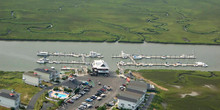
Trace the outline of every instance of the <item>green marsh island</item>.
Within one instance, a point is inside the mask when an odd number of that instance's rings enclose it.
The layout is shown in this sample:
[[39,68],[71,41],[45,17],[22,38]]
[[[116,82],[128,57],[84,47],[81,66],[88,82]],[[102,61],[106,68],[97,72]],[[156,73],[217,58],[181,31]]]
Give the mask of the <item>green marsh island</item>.
[[145,41],[148,42],[164,43],[209,44],[220,44],[220,20],[219,22],[220,14],[219,12],[220,8],[220,1],[218,0],[162,0],[36,0],[1,0],[0,7],[0,40],[30,40],[37,41],[35,40],[46,41],[74,41],[115,42],[123,42],[140,43]]

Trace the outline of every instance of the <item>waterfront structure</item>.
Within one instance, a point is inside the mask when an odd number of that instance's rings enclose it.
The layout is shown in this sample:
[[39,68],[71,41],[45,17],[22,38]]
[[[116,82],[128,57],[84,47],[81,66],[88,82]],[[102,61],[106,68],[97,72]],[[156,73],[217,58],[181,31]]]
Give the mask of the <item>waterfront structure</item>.
[[92,70],[94,73],[103,74],[108,74],[109,72],[109,67],[107,63],[103,60],[94,60],[94,62],[92,64]]
[[34,72],[27,72],[23,73],[23,81],[27,84],[35,86],[39,86],[40,83],[41,85],[41,79],[40,74],[39,76],[36,72],[32,73]]
[[41,76],[41,78],[42,80],[47,82],[52,81],[56,81],[57,79],[58,77],[59,79],[59,74],[57,70],[54,69],[56,68],[50,67],[52,68],[45,67],[43,68],[38,68],[34,69],[34,72]]
[[19,109],[20,101],[20,94],[15,92],[14,90],[8,91],[10,90],[2,89],[0,91],[0,106],[2,106],[8,108],[15,108],[13,109],[18,110]]
[[144,101],[146,92],[147,90],[147,84],[143,82],[136,81],[132,81],[128,84],[130,85],[127,85],[126,90],[119,93],[119,96],[117,96],[118,100],[118,107],[121,108],[125,109],[136,110],[143,101]]

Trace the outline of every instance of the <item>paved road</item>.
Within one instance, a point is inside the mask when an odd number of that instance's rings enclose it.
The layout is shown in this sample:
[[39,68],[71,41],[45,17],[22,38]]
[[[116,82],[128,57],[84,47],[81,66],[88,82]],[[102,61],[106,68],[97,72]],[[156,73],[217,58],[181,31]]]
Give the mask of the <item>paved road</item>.
[[38,98],[47,90],[51,89],[53,87],[49,87],[47,88],[42,90],[33,96],[27,107],[27,110],[33,110],[34,108],[34,106]]
[[[54,86],[58,86],[58,85],[54,85],[50,87],[46,87],[48,88],[42,90],[33,96],[27,107],[27,110],[33,110],[34,108],[35,103],[36,103],[38,98],[46,91],[48,91],[48,90],[53,88]],[[60,85],[65,82],[67,81],[65,81],[60,84],[59,85]]]
[[150,94],[146,103],[143,109],[141,110],[147,110],[149,107],[154,97],[154,94]]

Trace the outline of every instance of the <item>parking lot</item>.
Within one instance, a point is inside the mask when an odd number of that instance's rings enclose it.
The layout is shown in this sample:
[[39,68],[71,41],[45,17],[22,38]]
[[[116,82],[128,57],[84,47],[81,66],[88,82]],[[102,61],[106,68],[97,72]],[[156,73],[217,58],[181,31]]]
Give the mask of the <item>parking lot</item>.
[[[76,77],[76,79],[80,81],[84,81],[91,80],[91,83],[92,81],[94,87],[91,88],[89,92],[87,92],[78,99],[73,101],[75,102],[73,103],[68,103],[62,107],[61,106],[60,110],[64,109],[69,110],[77,110],[80,106],[81,105],[82,107],[82,102],[85,102],[91,105],[92,107],[86,109],[91,109],[89,110],[95,109],[95,107],[104,105],[104,104],[109,102],[113,100],[113,99],[117,94],[120,90],[119,87],[126,82],[125,79],[120,78],[114,73],[109,76],[110,77],[98,76],[92,76],[88,75]],[[97,94],[97,91],[101,89],[104,85],[111,88],[112,90],[110,91],[106,90],[106,91],[102,93],[105,94],[105,97],[102,97],[100,101],[99,101],[96,99],[90,102],[87,98],[89,98],[93,95]],[[100,86],[99,84],[100,82]],[[85,100],[87,99],[87,101]]]

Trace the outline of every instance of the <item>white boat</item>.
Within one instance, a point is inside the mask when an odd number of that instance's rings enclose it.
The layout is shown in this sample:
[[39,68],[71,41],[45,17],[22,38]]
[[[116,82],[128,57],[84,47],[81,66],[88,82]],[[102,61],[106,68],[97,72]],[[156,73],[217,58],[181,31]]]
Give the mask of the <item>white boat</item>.
[[123,59],[127,59],[129,55],[125,53],[122,51],[121,52],[121,56]]
[[152,58],[149,56],[144,57],[147,59],[148,59]]
[[50,60],[46,58],[42,58],[38,60],[37,59],[37,63],[42,64],[48,63],[49,61]]
[[102,58],[103,56],[99,53],[92,51],[90,51],[89,56],[89,57],[96,58]]
[[149,65],[150,67],[154,65],[152,64],[151,62]]
[[142,56],[140,55],[133,55],[133,59],[138,60],[142,59]]
[[203,67],[208,67],[208,65],[206,63],[202,62],[195,62],[196,65]]
[[164,56],[161,56],[161,59],[166,59],[168,57]]
[[49,56],[49,52],[48,52],[41,51],[37,53],[37,56]]
[[170,65],[166,63],[165,66],[165,67],[169,67]]

